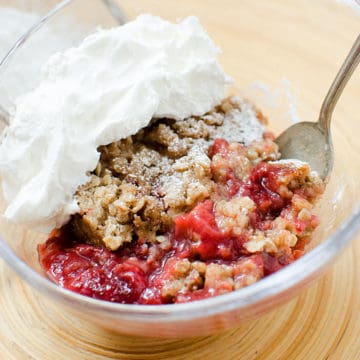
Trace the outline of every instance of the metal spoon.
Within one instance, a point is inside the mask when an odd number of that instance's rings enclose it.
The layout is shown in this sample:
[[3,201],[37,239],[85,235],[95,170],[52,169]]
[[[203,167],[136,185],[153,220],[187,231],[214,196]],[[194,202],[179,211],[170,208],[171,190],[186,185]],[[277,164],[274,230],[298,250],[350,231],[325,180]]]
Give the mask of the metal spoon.
[[293,125],[287,129],[275,140],[279,147],[282,159],[298,159],[309,163],[311,169],[317,171],[321,178],[327,181],[333,166],[334,157],[330,129],[330,123],[334,108],[344,88],[360,61],[360,35],[359,35],[340,69],[327,94],[322,105],[319,117],[318,122],[301,122]]

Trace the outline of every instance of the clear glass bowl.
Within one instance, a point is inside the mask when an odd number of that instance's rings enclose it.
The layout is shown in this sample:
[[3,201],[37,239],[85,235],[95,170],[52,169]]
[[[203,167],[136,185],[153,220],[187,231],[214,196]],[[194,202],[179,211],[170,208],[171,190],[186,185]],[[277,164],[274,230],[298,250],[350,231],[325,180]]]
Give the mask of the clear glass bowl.
[[[37,244],[44,242],[46,237],[0,220],[1,237],[0,248],[1,256],[16,273],[38,291],[51,298],[76,316],[84,317],[104,327],[128,334],[143,336],[170,337],[183,337],[204,335],[237,325],[247,320],[260,315],[295,296],[333,264],[360,228],[360,187],[356,184],[360,171],[360,147],[356,130],[360,130],[357,117],[357,97],[360,92],[360,82],[352,79],[337,107],[332,128],[335,152],[335,167],[325,194],[317,208],[321,223],[307,254],[293,264],[249,287],[217,297],[185,304],[153,306],[113,304],[81,296],[57,286],[44,277],[38,262]],[[221,61],[226,71],[235,79],[238,88],[233,90],[250,99],[269,117],[271,128],[276,134],[297,119],[315,121],[323,98],[337,70],[357,35],[359,20],[351,10],[330,1],[311,2],[300,0],[289,8],[276,1],[261,2],[231,0],[218,16],[218,4],[205,6],[203,2],[184,1],[181,7],[166,3],[128,0],[120,2],[131,19],[141,12],[156,14],[173,21],[180,17],[192,14],[197,16],[223,52]],[[10,87],[17,61],[25,59],[41,64],[48,54],[75,43],[98,26],[113,26],[116,22],[102,1],[73,0],[46,25],[31,36],[6,64],[0,67],[0,105],[7,111],[11,110],[13,99],[36,83],[37,69],[30,71],[24,66],[20,75],[21,87]],[[0,1],[0,6],[14,6],[44,12],[48,11],[57,1]],[[65,28],[67,43],[58,41],[40,58],[35,54],[44,36],[51,31],[59,32],[64,37]],[[338,32],[332,24],[335,20],[347,27],[346,34]],[[5,206],[4,201],[0,199],[1,211]]]

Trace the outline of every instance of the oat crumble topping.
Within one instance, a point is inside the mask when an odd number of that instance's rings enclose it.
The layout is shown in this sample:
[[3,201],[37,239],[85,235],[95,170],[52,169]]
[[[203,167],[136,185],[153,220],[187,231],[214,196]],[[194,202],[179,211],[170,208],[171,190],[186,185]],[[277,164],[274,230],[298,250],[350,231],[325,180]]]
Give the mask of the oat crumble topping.
[[51,279],[65,287],[88,296],[115,302],[147,304],[178,303],[191,301],[222,294],[248,286],[294,261],[301,256],[320,220],[313,214],[313,206],[324,191],[324,183],[306,164],[299,161],[281,160],[273,135],[265,129],[266,119],[255,107],[239,98],[230,97],[203,117],[191,117],[182,121],[167,119],[153,119],[150,125],[133,136],[99,148],[101,158],[88,183],[80,187],[75,195],[80,210],[63,229],[53,231],[47,243],[38,247],[43,268]]
[[[115,250],[135,237],[156,243],[158,237],[166,233],[170,228],[176,215],[189,211],[199,202],[208,198],[214,189],[208,153],[209,146],[218,137],[235,138],[243,144],[248,144],[250,139],[261,139],[265,129],[262,124],[265,120],[252,105],[236,97],[232,97],[225,100],[211,112],[200,118],[191,117],[183,121],[176,121],[168,119],[154,119],[150,126],[142,130],[136,135],[100,148],[101,159],[90,181],[79,189],[76,196],[81,211],[72,220],[75,231],[89,242]],[[247,171],[247,162],[255,163],[267,159],[277,159],[279,155],[271,149],[264,149],[261,144],[254,143],[247,151],[246,157],[234,158],[238,171]]]

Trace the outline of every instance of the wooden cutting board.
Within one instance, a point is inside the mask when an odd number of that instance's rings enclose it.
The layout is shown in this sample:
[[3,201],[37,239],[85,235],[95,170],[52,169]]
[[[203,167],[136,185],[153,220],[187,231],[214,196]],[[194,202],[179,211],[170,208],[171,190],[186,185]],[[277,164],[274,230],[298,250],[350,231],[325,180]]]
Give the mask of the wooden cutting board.
[[[187,340],[151,340],[119,335],[99,328],[89,322],[72,317],[60,307],[37,293],[19,279],[4,263],[0,261],[0,360],[34,359],[38,360],[67,359],[220,359],[264,359],[268,360],[291,359],[318,360],[333,359],[356,360],[360,358],[360,236],[352,244],[341,256],[331,271],[298,297],[281,307],[262,317],[242,325],[237,328],[217,335]],[[267,1],[201,0],[168,1],[172,6],[162,6],[165,1],[123,1],[132,6],[134,13],[146,8],[150,2],[157,13],[172,18],[190,12],[203,14],[202,20],[211,33],[216,25],[216,42],[221,45],[225,54],[230,54],[235,41],[225,36],[231,23],[222,20],[221,15],[225,11],[228,17],[237,12],[236,7],[245,2],[252,8],[245,14],[238,13],[238,21],[247,21],[249,44],[256,24],[263,20],[256,17],[256,7],[270,6]],[[333,24],[333,32],[328,36],[333,36],[339,50],[343,55],[360,28],[360,16],[332,0],[307,1],[307,10],[296,1],[271,1],[281,7],[281,17],[289,19],[295,24],[293,29],[314,28],[321,21]],[[308,78],[294,75],[296,88],[306,88],[304,81],[324,75],[323,68],[309,68]],[[238,83],[243,84],[254,80],[252,71],[231,71]],[[305,12],[312,7],[326,7],[321,19],[309,18]],[[221,59],[226,69],[236,69],[239,57],[226,56]],[[320,99],[308,98],[304,93],[304,99],[312,109],[318,109]],[[330,55],[333,51],[321,43],[317,43],[319,53]],[[339,61],[325,63],[333,74]],[[267,82],[269,72],[258,71],[257,76]],[[277,24],[281,19],[274,18],[269,23]],[[355,104],[354,96],[346,106]],[[290,37],[285,37],[280,41],[290,41]],[[342,13],[337,23],[337,12]],[[343,57],[335,52],[334,57]],[[248,52],[254,51],[249,45]],[[313,80],[315,88],[319,85]]]

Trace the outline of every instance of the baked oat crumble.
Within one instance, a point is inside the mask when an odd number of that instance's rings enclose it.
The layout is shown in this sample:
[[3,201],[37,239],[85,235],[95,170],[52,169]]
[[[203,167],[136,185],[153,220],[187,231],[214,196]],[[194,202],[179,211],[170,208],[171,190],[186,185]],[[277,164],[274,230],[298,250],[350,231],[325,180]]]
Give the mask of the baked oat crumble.
[[153,119],[150,125],[133,136],[99,148],[101,158],[88,183],[79,188],[75,196],[80,210],[63,229],[54,231],[47,243],[39,247],[40,259],[49,277],[63,286],[88,296],[116,302],[147,304],[177,303],[196,300],[236,290],[253,283],[291,263],[301,255],[319,221],[312,213],[314,205],[324,190],[324,182],[303,162],[281,160],[273,135],[267,131],[265,117],[249,103],[231,96],[210,112],[201,117],[191,117],[182,121],[167,119]]
[[[260,139],[264,130],[257,119],[257,111],[249,104],[237,98],[233,97],[223,101],[221,105],[201,118],[192,117],[180,122],[168,119],[154,119],[151,125],[134,136],[100,148],[101,157],[97,167],[89,182],[81,187],[75,195],[81,211],[73,218],[72,223],[77,234],[91,243],[105,246],[114,251],[137,236],[153,242],[157,241],[157,236],[165,234],[171,227],[175,216],[190,210],[199,202],[210,197],[215,185],[210,168],[211,162],[207,152],[211,143],[218,137],[237,138],[244,144],[249,143],[249,135]],[[275,152],[269,154],[259,145],[252,145],[248,150],[247,157],[231,157],[240,171],[247,171],[246,165],[238,162],[244,161],[253,163],[268,159],[276,159],[280,156]]]

